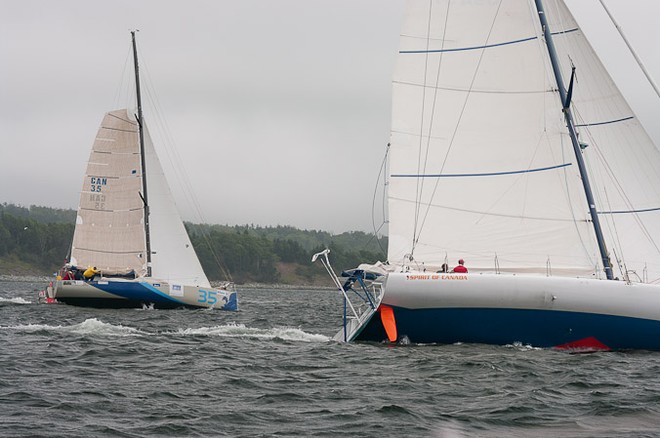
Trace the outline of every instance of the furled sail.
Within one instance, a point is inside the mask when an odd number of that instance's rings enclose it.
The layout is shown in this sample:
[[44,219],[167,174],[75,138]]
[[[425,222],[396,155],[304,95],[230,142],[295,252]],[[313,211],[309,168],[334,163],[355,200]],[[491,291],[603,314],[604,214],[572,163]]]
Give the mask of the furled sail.
[[[472,269],[579,274],[603,272],[573,149],[534,1],[516,0],[485,2],[451,2],[444,0],[407,2],[393,89],[389,198],[389,261],[394,264],[410,258],[431,268],[464,257]],[[584,153],[589,171],[593,171],[598,207],[605,219],[609,250],[631,261],[640,272],[646,265],[651,279],[660,277],[660,266],[651,265],[660,258],[650,236],[657,235],[659,221],[649,215],[657,213],[614,214],[619,211],[651,209],[660,206],[659,153],[630,110],[562,1],[544,1],[568,85],[573,60],[579,80],[574,86],[573,99],[577,114],[581,141],[589,144]],[[644,191],[642,179],[654,186]]]

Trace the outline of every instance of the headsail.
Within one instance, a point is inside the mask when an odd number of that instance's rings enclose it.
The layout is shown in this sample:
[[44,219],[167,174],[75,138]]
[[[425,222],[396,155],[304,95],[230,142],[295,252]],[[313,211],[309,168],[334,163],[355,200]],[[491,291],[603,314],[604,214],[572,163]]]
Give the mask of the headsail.
[[[559,32],[554,39],[565,77],[570,77],[571,63],[575,66],[578,80],[573,96],[573,110],[581,140],[587,146],[584,153],[595,194],[597,206],[610,252],[613,265],[617,266],[617,260],[624,264],[621,269],[636,273],[632,280],[646,276],[651,282],[660,280],[660,153],[621,94],[582,32]],[[551,27],[560,31],[578,28],[576,22],[562,1],[546,1],[546,8]]]
[[203,270],[181,219],[151,138],[145,123],[145,142],[147,177],[147,181],[149,193],[150,220],[152,255],[152,276],[173,283],[188,284],[209,287],[209,282]]

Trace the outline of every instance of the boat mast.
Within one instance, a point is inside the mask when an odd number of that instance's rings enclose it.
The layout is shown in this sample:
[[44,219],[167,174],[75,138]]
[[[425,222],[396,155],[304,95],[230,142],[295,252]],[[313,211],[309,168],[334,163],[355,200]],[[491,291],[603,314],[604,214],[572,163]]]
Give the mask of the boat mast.
[[146,160],[144,136],[142,107],[140,85],[138,61],[135,34],[135,30],[131,31],[134,62],[135,79],[136,83],[137,107],[137,120],[139,127],[139,135],[142,177],[142,183],[143,189],[140,195],[142,199],[144,207],[144,221],[146,241],[147,273],[147,277],[151,277],[151,250],[150,235],[149,212],[147,189],[146,166]]
[[[589,209],[590,214],[596,237],[604,269],[608,280],[613,280],[612,268],[604,239],[592,191],[578,139],[570,106],[570,95],[565,88],[558,62],[558,58],[551,33],[543,7],[542,0],[535,0],[536,6],[549,55],[562,102],[565,119],[573,147]],[[570,89],[572,89],[572,80]]]

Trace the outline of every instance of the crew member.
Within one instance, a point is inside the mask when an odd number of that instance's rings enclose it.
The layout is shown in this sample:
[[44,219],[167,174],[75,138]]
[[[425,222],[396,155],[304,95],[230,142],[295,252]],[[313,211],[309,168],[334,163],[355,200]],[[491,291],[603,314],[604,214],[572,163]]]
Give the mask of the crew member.
[[101,271],[98,271],[96,267],[89,267],[83,274],[84,279],[87,281],[91,281],[95,275],[99,273]]
[[454,273],[466,273],[469,271],[468,270],[464,265],[464,261],[463,259],[459,259],[458,262],[458,264],[453,270]]

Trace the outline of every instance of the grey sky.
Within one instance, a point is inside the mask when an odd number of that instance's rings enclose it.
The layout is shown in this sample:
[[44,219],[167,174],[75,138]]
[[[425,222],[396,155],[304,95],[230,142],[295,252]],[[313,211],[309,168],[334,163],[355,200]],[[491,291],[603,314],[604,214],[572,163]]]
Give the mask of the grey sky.
[[[129,53],[130,29],[139,28],[138,41],[146,87],[154,89],[160,112],[144,108],[157,148],[176,146],[178,157],[160,153],[165,168],[178,167],[186,173],[203,216],[199,218],[184,195],[176,178],[170,181],[185,219],[229,224],[292,225],[303,228],[333,231],[371,230],[372,197],[389,130],[390,106],[390,79],[397,47],[402,0],[308,0],[174,1],[118,0],[111,2],[80,0],[0,0],[0,132],[3,138],[0,159],[0,202],[76,208],[89,151],[104,112],[126,106],[122,83],[131,71]],[[660,104],[596,0],[571,0],[568,4],[656,143],[660,144]],[[658,0],[607,0],[607,4],[651,73],[660,83],[660,27],[653,21],[660,11]],[[165,118],[173,143],[158,135],[158,116]]]

